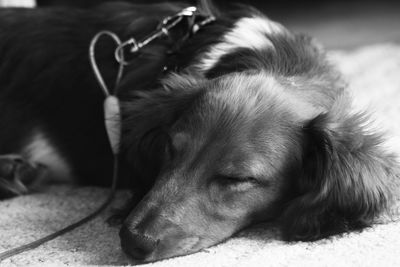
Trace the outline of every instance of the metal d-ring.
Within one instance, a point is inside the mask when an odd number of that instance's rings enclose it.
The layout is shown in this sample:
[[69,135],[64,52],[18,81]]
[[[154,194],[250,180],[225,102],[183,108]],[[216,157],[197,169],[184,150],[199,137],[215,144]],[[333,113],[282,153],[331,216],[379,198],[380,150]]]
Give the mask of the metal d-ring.
[[124,51],[126,47],[131,46],[133,47],[130,50],[131,53],[134,53],[139,51],[140,47],[138,43],[135,38],[131,38],[126,41],[118,45],[114,53],[114,56],[117,62],[126,66],[130,64],[130,62],[125,60]]

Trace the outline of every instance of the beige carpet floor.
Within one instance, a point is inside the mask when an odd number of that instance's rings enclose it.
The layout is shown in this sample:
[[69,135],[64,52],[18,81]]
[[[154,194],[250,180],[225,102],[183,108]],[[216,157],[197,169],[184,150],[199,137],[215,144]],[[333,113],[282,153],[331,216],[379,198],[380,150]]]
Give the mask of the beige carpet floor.
[[[353,233],[316,242],[303,242],[287,243],[280,241],[276,232],[267,225],[258,225],[237,235],[224,243],[195,254],[150,264],[156,267],[203,266],[230,266],[383,266],[400,266],[400,220],[377,225],[360,233]],[[387,129],[389,137],[387,148],[400,154],[400,46],[392,44],[383,44],[360,48],[352,51],[338,51],[330,53],[330,57],[348,79],[351,90],[355,98],[355,108],[366,107],[373,112],[377,127]],[[53,186],[43,192],[0,202],[0,251],[14,247],[43,236],[79,219],[100,204],[106,196],[108,190],[96,188],[78,188],[70,186]],[[105,221],[112,208],[118,207],[122,200],[128,196],[129,192],[119,192],[118,198],[107,212],[88,224],[76,230],[33,250],[3,261],[0,266],[88,266],[99,265],[114,266],[127,265],[128,263],[119,246],[118,229],[108,227]]]

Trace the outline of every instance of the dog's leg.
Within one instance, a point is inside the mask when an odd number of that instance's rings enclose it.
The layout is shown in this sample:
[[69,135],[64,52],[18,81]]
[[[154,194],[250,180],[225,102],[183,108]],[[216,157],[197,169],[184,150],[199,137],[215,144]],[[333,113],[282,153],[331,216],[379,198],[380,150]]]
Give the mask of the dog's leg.
[[46,169],[44,166],[29,161],[19,155],[11,154],[6,155],[0,155],[0,199],[4,199],[28,193],[28,188],[37,184],[43,175]]

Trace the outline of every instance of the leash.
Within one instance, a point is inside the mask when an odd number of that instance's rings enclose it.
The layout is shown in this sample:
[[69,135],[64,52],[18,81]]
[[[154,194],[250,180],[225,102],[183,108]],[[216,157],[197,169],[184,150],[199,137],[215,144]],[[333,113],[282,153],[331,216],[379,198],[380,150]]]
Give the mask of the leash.
[[[96,34],[91,41],[89,49],[89,58],[91,67],[99,85],[103,92],[105,97],[104,104],[104,114],[105,126],[110,145],[113,155],[113,174],[110,192],[104,203],[93,212],[87,216],[78,221],[42,238],[15,248],[0,253],[0,262],[6,259],[24,252],[35,249],[43,244],[69,232],[90,221],[96,217],[108,207],[113,200],[115,195],[118,178],[119,162],[118,158],[119,154],[119,147],[121,136],[121,118],[120,105],[117,96],[117,90],[123,74],[124,66],[131,64],[133,62],[125,60],[126,48],[130,48],[129,53],[133,54],[138,53],[141,49],[157,39],[164,37],[170,37],[170,30],[178,25],[187,18],[188,30],[180,41],[183,42],[192,35],[196,33],[199,29],[215,20],[214,16],[197,16],[197,8],[192,6],[184,9],[176,14],[163,19],[155,31],[140,41],[132,37],[123,43],[115,33],[108,31],[101,31]],[[95,51],[96,45],[101,37],[111,37],[117,45],[114,55],[119,65],[118,71],[114,86],[114,90],[110,91],[104,80],[96,62]]]

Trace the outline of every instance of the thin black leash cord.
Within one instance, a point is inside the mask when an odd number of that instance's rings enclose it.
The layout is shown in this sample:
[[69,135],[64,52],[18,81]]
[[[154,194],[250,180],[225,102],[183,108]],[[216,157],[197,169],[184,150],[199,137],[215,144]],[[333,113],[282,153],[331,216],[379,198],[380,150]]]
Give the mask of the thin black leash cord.
[[[112,183],[109,195],[102,205],[89,215],[78,221],[58,231],[39,239],[21,246],[0,253],[0,262],[6,259],[26,251],[34,249],[45,243],[73,230],[95,218],[109,206],[113,200],[115,195],[118,178],[119,161],[118,160],[119,149],[120,128],[119,107],[118,100],[115,96],[111,94],[106,85],[98,68],[95,57],[95,47],[100,37],[106,35],[111,36],[118,45],[122,44],[117,36],[112,32],[102,31],[97,34],[91,41],[89,52],[90,62],[96,77],[103,91],[106,98],[104,103],[105,117],[105,122],[114,158],[113,173]],[[115,84],[115,90],[116,90],[123,73],[123,65],[120,64]],[[123,57],[122,53],[120,56]]]

